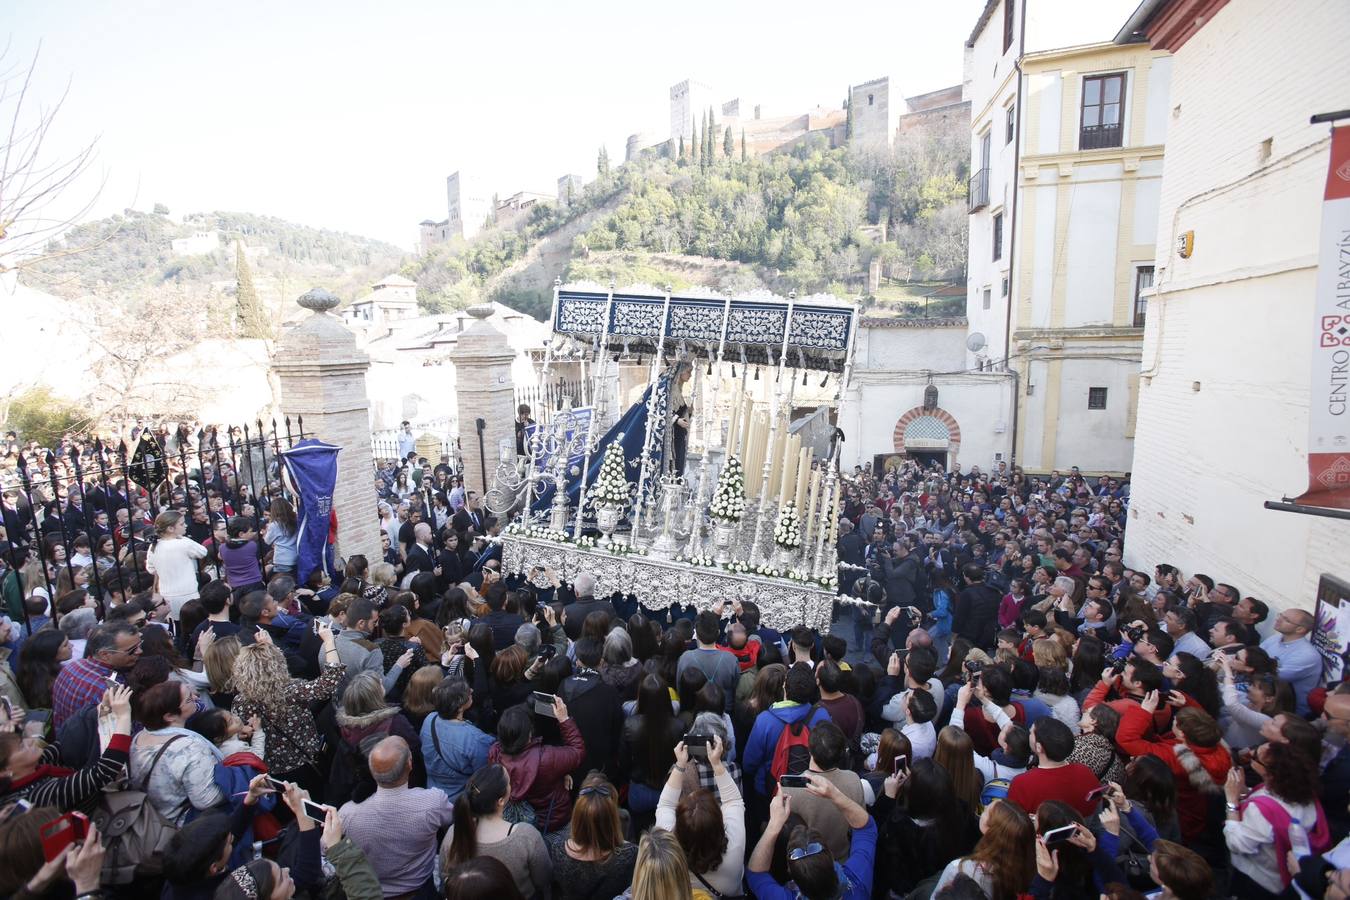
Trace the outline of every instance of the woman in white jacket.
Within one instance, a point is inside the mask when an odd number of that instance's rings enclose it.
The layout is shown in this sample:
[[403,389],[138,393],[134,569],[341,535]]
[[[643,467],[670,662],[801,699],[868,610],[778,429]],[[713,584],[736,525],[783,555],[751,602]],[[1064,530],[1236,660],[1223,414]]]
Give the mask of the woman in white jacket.
[[155,518],[157,542],[147,555],[146,562],[147,571],[155,576],[157,592],[169,602],[171,618],[177,623],[182,606],[189,600],[198,598],[198,561],[209,553],[205,547],[186,536],[187,523],[182,514],[174,510],[165,510]]
[[691,793],[684,794],[684,774],[690,763],[688,748],[682,740],[675,748],[676,764],[672,767],[658,804],[655,823],[657,828],[674,832],[687,857],[690,875],[690,887],[723,896],[736,896],[744,893],[742,886],[745,852],[745,804],[740,792],[723,763],[725,745],[720,738],[712,735],[707,746],[707,754],[718,792],[702,788]]

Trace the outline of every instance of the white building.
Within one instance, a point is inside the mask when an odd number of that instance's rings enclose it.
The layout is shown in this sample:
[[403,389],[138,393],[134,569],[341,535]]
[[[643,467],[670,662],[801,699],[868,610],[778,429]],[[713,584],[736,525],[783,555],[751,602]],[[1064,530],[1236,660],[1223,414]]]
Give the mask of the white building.
[[[853,377],[842,399],[838,422],[845,435],[840,462],[846,469],[856,465],[880,469],[896,457],[941,462],[950,469],[958,465],[966,472],[974,465],[986,471],[994,464],[1008,459],[1012,444],[1009,421],[996,411],[1010,409],[1013,399],[1013,378],[1006,372],[963,373],[967,336],[965,319],[912,319],[863,317],[855,343]],[[927,403],[925,395],[930,386],[937,390],[936,403]]]
[[[477,321],[464,310],[449,313],[416,316],[383,321],[380,325],[357,329],[358,341],[372,359],[367,375],[372,430],[393,429],[405,418],[415,423],[441,422],[446,433],[455,434],[455,369],[449,358],[460,334]],[[503,305],[492,302],[493,314],[486,320],[505,335],[516,355],[511,372],[512,382],[527,386],[538,381],[531,353],[543,347],[551,334],[549,325]]]
[[1311,608],[1314,589],[1322,572],[1350,579],[1350,522],[1263,509],[1263,502],[1301,494],[1307,486],[1317,248],[1329,154],[1328,126],[1308,124],[1311,115],[1345,109],[1350,78],[1350,5],[1341,0],[1304,0],[1294,7],[1257,0],[1153,0],[1143,3],[1116,38],[1124,44],[1144,36],[1154,49],[1171,51],[1174,59],[1165,169],[1159,201],[1156,280],[1147,307],[1126,563],[1147,568],[1168,561],[1187,573],[1204,572],[1272,605]]
[[390,322],[415,317],[417,313],[416,283],[396,274],[391,274],[372,286],[371,293],[355,301],[343,311],[344,322],[350,327],[358,329],[369,327],[379,328]]
[[174,239],[170,241],[170,248],[173,255],[178,257],[210,254],[222,248],[220,236],[216,230],[195,232],[189,237]]
[[[1167,71],[1165,53],[1113,46],[1069,0],[990,0],[966,44],[965,96],[971,103],[970,225],[967,276],[967,317],[974,341],[966,364],[975,371],[1013,369],[1020,382],[1015,407],[1000,412],[1016,434],[1016,461],[1032,472],[1077,465],[1087,471],[1128,471],[1131,455],[1132,375],[1138,368],[1140,334],[1134,319],[1134,290],[1150,264],[1166,109]],[[1133,0],[1111,0],[1124,20]]]
[[457,171],[447,177],[447,190],[448,208],[447,230],[449,235],[469,239],[486,227],[494,213],[493,194],[484,181],[476,176]]

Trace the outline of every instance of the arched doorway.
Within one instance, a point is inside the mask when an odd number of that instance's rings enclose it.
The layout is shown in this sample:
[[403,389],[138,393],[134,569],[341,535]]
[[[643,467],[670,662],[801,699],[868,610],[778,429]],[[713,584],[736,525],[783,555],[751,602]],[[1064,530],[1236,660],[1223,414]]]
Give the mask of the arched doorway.
[[955,418],[948,412],[938,407],[927,408],[920,406],[908,410],[898,420],[893,433],[895,451],[925,465],[936,462],[946,470],[957,461],[961,439],[960,427]]

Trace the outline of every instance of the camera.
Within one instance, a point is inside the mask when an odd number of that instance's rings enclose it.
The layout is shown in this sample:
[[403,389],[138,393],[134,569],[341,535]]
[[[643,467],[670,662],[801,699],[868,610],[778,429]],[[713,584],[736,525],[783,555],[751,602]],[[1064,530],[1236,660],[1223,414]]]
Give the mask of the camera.
[[980,679],[984,665],[982,661],[966,659],[963,663],[963,668],[967,674],[967,681],[973,684]]
[[1111,669],[1113,675],[1118,676],[1122,675],[1128,663],[1128,659],[1123,658],[1115,660],[1112,664]]
[[1131,644],[1136,644],[1143,638],[1146,633],[1145,629],[1136,626],[1125,629],[1125,636]]

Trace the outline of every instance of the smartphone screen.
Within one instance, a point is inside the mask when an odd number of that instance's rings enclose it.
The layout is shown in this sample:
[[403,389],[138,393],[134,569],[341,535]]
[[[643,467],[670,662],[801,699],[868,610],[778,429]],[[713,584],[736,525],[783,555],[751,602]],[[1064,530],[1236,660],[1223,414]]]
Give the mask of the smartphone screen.
[[1065,842],[1075,834],[1077,830],[1077,825],[1069,825],[1047,831],[1043,836],[1044,841],[1047,846],[1053,844]]
[[552,718],[555,717],[553,705],[554,703],[554,695],[541,692],[533,692],[532,696],[534,711],[536,714]]
[[1086,802],[1091,803],[1104,797],[1109,790],[1109,785],[1101,785],[1087,792],[1085,799]]
[[267,780],[267,786],[273,789],[278,793],[284,793],[286,789],[286,785],[282,782],[269,777]]
[[804,775],[796,775],[786,774],[780,777],[779,782],[780,787],[785,788],[806,788],[809,784],[809,779]]
[[894,760],[894,774],[897,775],[908,771],[908,760],[906,755],[897,755]]
[[328,807],[311,800],[306,799],[302,801],[302,808],[307,816],[317,822],[322,823],[326,821]]

